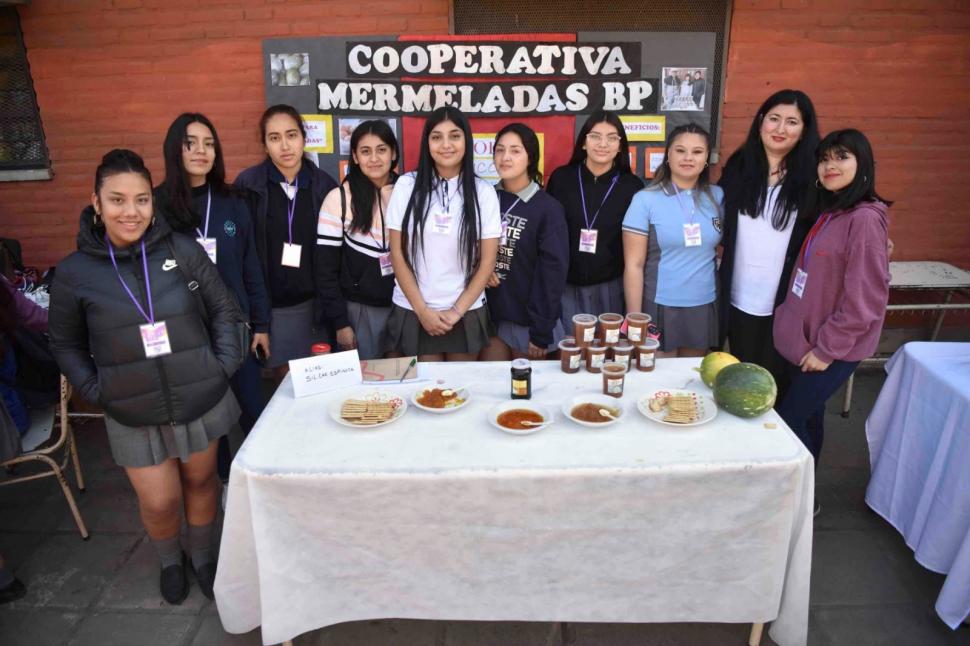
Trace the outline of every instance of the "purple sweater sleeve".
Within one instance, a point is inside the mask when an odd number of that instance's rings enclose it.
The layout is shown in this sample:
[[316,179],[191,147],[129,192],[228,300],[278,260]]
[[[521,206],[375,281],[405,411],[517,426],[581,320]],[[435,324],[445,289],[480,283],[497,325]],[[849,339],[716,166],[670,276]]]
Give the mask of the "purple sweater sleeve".
[[819,329],[814,353],[817,358],[826,363],[843,358],[856,346],[860,338],[872,333],[873,326],[880,326],[885,315],[889,289],[888,254],[887,250],[888,224],[885,214],[873,208],[865,208],[853,218],[848,232],[846,266],[843,281],[843,294],[835,310],[825,321]]

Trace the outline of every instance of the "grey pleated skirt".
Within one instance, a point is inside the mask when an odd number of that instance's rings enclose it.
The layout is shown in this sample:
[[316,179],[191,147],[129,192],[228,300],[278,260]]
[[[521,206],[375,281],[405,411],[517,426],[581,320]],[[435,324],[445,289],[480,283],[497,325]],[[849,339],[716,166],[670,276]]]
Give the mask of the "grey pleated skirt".
[[383,358],[380,342],[381,337],[391,311],[391,306],[379,307],[348,301],[346,305],[350,324],[356,337],[360,359],[366,360]]
[[399,352],[405,356],[447,353],[477,353],[488,344],[491,337],[495,335],[495,329],[488,314],[487,307],[481,306],[466,312],[463,318],[447,334],[440,336],[431,336],[424,330],[416,314],[411,310],[393,305],[381,338],[381,347],[384,353],[391,352]]
[[651,316],[654,324],[661,330],[660,351],[670,352],[682,347],[708,350],[718,345],[718,316],[716,302],[692,307],[682,307],[666,306],[643,300],[643,311]]
[[[513,350],[520,353],[527,354],[528,352],[530,339],[529,334],[529,327],[508,321],[500,321],[497,325],[497,336]],[[553,342],[546,348],[550,352],[554,352],[558,351],[558,344],[565,335],[563,326],[561,321],[557,321],[553,331]]]
[[585,286],[577,286],[567,283],[563,292],[561,320],[565,331],[573,331],[572,316],[581,313],[593,314],[597,316],[604,313],[615,313],[624,314],[626,309],[623,290],[622,277],[601,283]]
[[272,368],[284,365],[290,360],[304,358],[311,355],[311,346],[315,343],[325,341],[323,334],[314,329],[313,312],[313,299],[288,307],[275,308],[271,310],[270,356],[266,363],[267,367]]
[[201,417],[186,424],[173,426],[168,425],[131,427],[122,424],[106,414],[104,419],[112,455],[117,464],[123,467],[143,467],[157,465],[175,457],[186,463],[192,454],[206,449],[211,441],[227,434],[239,420],[241,411],[231,389],[227,387],[226,393],[218,403]]

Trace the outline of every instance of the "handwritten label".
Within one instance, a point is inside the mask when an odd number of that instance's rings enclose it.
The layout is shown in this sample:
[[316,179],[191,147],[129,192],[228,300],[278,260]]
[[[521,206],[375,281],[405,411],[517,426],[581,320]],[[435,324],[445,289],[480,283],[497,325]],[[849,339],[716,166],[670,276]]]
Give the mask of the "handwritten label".
[[294,394],[297,398],[321,393],[344,387],[362,384],[362,379],[359,356],[356,349],[352,350],[288,361],[294,390]]

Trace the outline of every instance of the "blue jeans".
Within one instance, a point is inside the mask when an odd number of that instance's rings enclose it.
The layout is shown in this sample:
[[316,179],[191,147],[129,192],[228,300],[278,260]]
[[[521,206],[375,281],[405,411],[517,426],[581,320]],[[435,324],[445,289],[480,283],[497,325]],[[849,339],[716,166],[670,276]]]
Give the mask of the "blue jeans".
[[[230,385],[242,411],[239,422],[244,435],[248,434],[261,414],[265,406],[261,384],[260,365],[252,353],[248,353],[247,359],[230,380]],[[222,480],[228,479],[231,460],[228,440],[227,436],[222,436],[219,441],[218,454],[218,473]]]
[[802,372],[799,366],[788,364],[788,371],[790,378],[790,385],[782,401],[775,409],[778,413],[812,454],[817,468],[823,442],[825,403],[853,373],[859,362],[850,362],[834,360],[826,370],[818,372]]

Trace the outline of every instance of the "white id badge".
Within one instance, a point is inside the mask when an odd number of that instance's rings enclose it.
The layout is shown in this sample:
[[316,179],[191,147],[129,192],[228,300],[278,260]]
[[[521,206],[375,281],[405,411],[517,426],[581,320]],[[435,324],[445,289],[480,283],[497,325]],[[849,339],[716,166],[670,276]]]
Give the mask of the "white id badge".
[[450,234],[452,225],[452,215],[449,213],[438,213],[433,214],[432,227],[433,232],[439,234]]
[[394,274],[394,270],[392,265],[390,252],[379,254],[378,259],[382,277],[390,276]]
[[598,230],[592,229],[580,229],[579,251],[582,252],[595,254],[597,245]]
[[215,265],[217,256],[217,240],[213,238],[198,237],[196,239],[206,252],[211,262]]
[[792,287],[792,291],[796,296],[800,298],[802,297],[807,280],[807,273],[800,268],[796,268],[796,273]]
[[685,223],[683,226],[685,247],[693,247],[702,245],[701,232],[701,227],[700,223],[692,223],[694,224]]
[[508,238],[508,221],[503,218],[501,222],[501,232],[499,246],[507,246]]
[[164,321],[160,321],[154,324],[144,324],[139,326],[141,336],[146,357],[151,358],[171,354],[171,349],[166,325]]
[[288,267],[299,268],[301,263],[301,245],[295,244],[283,243],[283,251],[281,264]]

